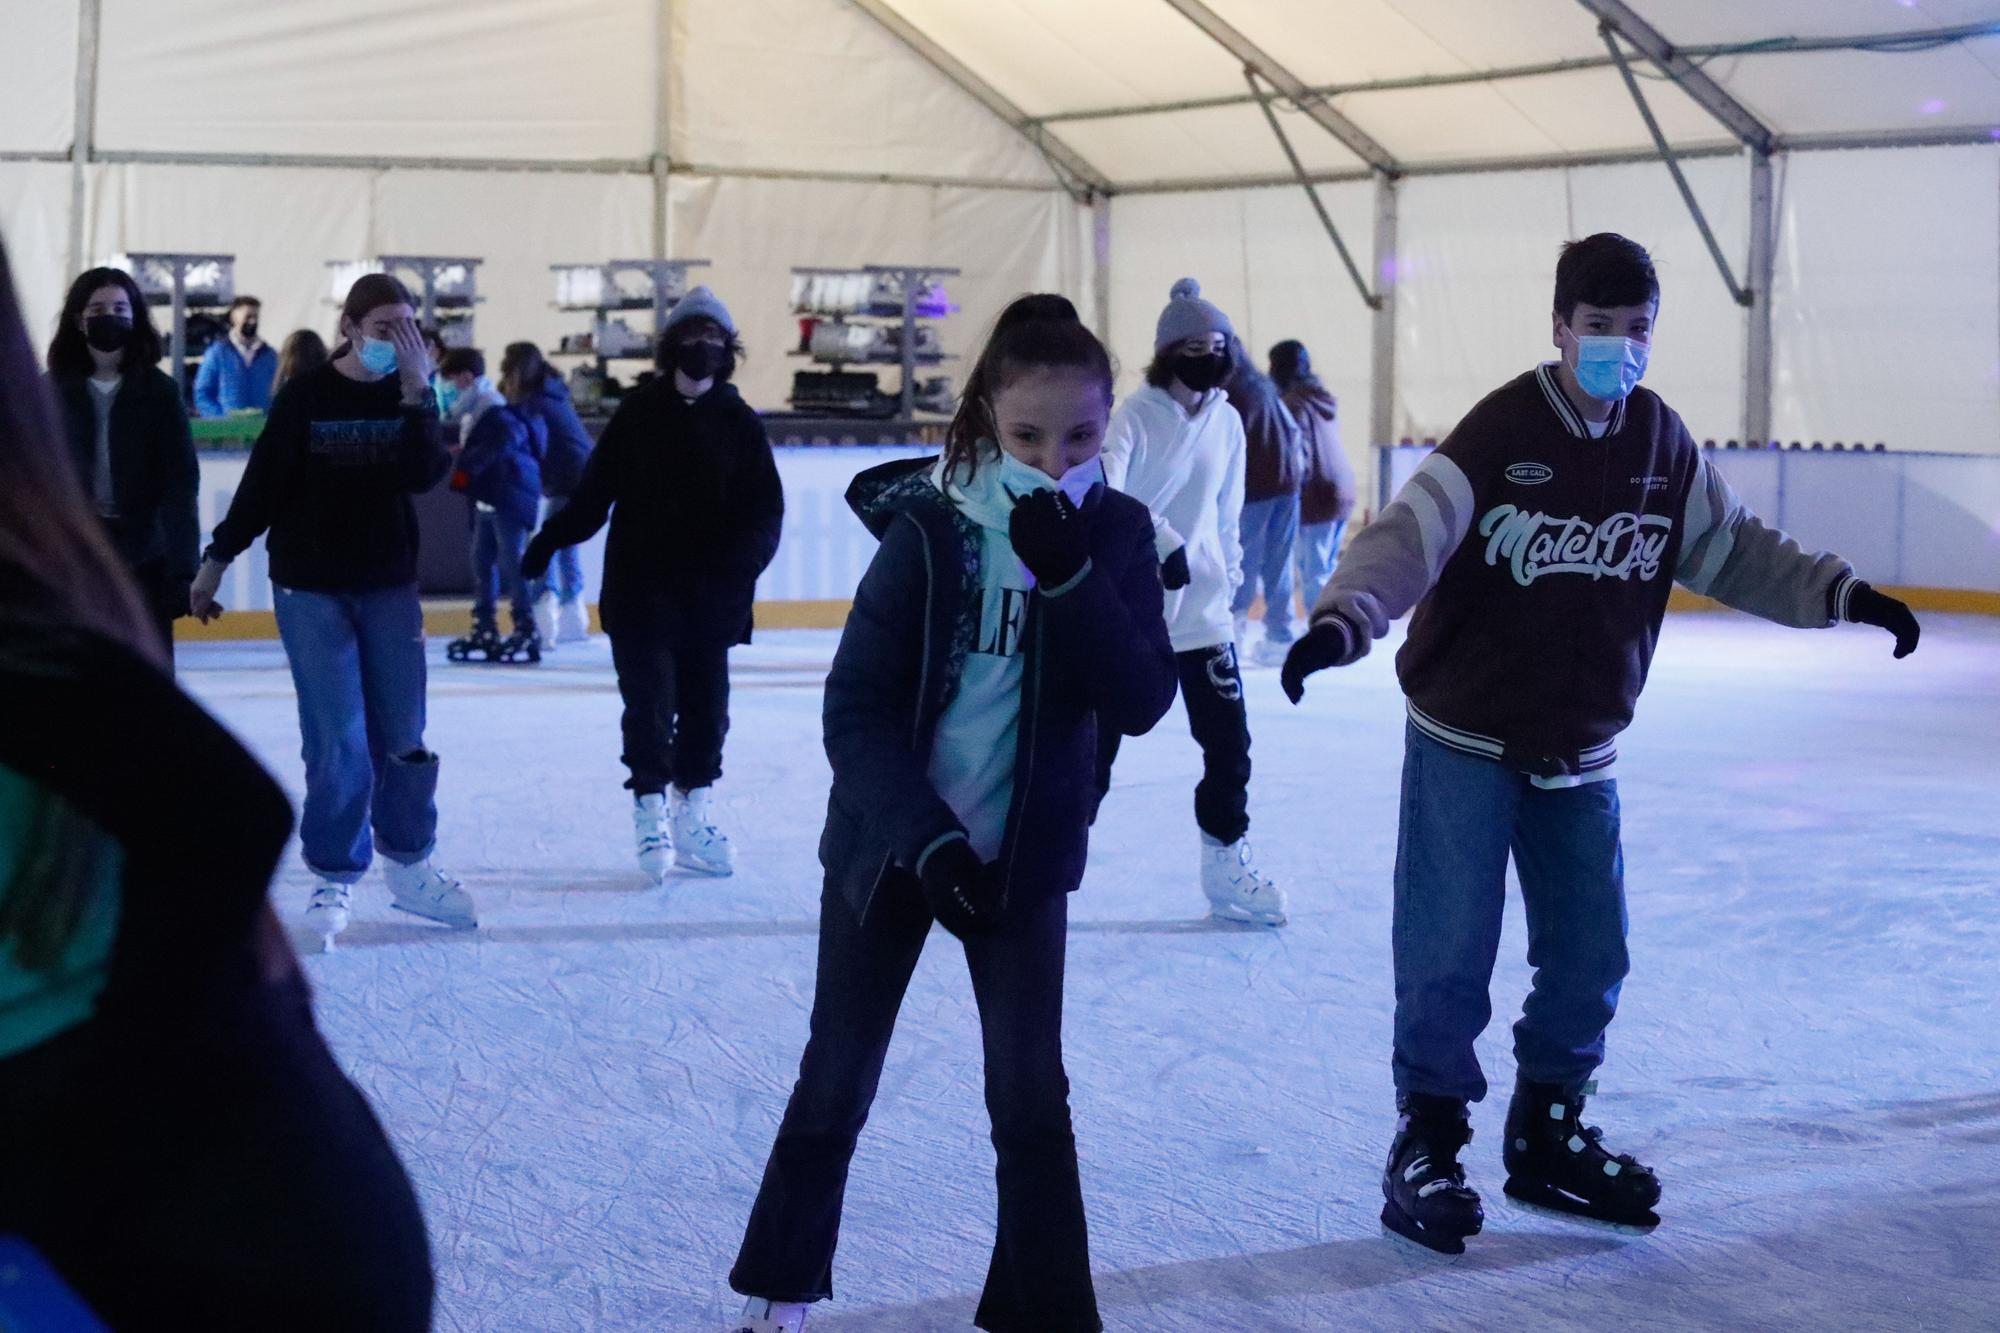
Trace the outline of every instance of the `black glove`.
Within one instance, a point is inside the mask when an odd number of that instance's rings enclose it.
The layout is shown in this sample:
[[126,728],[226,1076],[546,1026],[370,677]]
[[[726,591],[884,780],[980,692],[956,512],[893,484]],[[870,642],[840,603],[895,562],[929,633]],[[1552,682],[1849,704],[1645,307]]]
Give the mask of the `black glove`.
[[1006,907],[1006,892],[991,868],[984,864],[967,839],[956,836],[933,849],[923,861],[919,877],[927,903],[936,919],[960,939],[994,929]]
[[1292,645],[1281,668],[1281,685],[1288,699],[1295,705],[1302,700],[1306,677],[1317,671],[1339,665],[1348,657],[1362,634],[1345,616],[1336,615],[1313,624],[1307,633]]
[[1061,587],[1077,575],[1089,558],[1089,528],[1074,503],[1059,490],[1034,491],[1018,499],[1010,515],[1009,534],[1014,551],[1043,588]]
[[545,575],[553,557],[556,548],[544,541],[542,535],[538,533],[527,545],[523,553],[520,566],[522,575],[525,579],[540,579]]
[[1919,644],[1920,625],[1907,605],[1878,591],[1864,581],[1857,580],[1848,597],[1848,618],[1854,622],[1873,625],[1889,631],[1895,636],[1894,658],[1901,659],[1913,653]]
[[1176,591],[1188,587],[1191,581],[1191,573],[1188,562],[1186,546],[1178,548],[1161,562],[1161,577],[1164,588],[1168,591]]

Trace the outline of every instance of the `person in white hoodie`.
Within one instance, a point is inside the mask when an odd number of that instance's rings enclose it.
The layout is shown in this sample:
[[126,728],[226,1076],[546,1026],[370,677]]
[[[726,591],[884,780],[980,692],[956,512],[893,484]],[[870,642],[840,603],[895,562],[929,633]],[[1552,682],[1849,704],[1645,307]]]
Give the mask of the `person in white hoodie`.
[[[1199,878],[1213,917],[1258,925],[1282,926],[1286,919],[1285,895],[1256,869],[1248,833],[1249,731],[1230,604],[1243,579],[1240,524],[1245,492],[1246,438],[1241,418],[1220,387],[1229,376],[1233,327],[1224,312],[1202,298],[1194,278],[1176,282],[1156,327],[1155,353],[1143,387],[1117,405],[1101,452],[1108,485],[1145,503],[1152,512],[1166,593],[1165,612],[1192,735],[1203,751],[1204,773],[1195,790],[1195,815],[1201,838]],[[1097,800],[1107,793],[1120,738],[1111,732],[1100,738]]]

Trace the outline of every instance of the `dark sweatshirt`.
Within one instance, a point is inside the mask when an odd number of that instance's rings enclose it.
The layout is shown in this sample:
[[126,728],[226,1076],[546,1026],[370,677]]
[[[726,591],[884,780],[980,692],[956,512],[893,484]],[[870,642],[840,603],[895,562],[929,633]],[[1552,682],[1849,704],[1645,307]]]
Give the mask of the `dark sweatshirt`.
[[360,592],[415,583],[419,526],[410,496],[431,490],[450,470],[435,403],[428,394],[419,406],[403,406],[400,381],[395,375],[368,384],[351,380],[329,364],[297,376],[280,390],[225,518],[217,525],[207,557],[227,563],[267,530],[271,580],[284,588],[327,592]]
[[1353,541],[1312,613],[1316,624],[1334,617],[1365,632],[1345,661],[1366,652],[1367,633],[1416,608],[1397,666],[1414,725],[1442,744],[1497,760],[1555,786],[1607,775],[1615,759],[1614,737],[1628,725],[1647,674],[1672,582],[1777,623],[1810,629],[1835,624],[1854,578],[1848,563],[1831,554],[1811,554],[1749,512],[1695,444],[1678,415],[1643,386],[1620,404],[1599,439],[1564,396],[1552,363],[1510,381],[1472,409],[1378,518]]

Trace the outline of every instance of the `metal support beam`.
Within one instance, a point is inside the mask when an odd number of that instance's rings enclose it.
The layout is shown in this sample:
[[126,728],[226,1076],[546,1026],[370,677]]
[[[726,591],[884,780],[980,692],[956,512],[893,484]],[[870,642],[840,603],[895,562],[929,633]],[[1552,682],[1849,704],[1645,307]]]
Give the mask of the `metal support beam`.
[[[1775,147],[1775,134],[1755,116],[1621,0],[1578,0],[1582,7],[1597,17],[1602,27],[1619,35],[1644,54],[1660,71],[1754,151],[1768,154]],[[1631,76],[1621,51],[1607,38],[1614,59],[1630,85]]]
[[[1380,298],[1372,292],[1349,250],[1268,101],[1260,99],[1259,105],[1292,168],[1298,182],[1305,193],[1365,304],[1374,309],[1380,305]],[[1257,74],[1251,66],[1245,66],[1244,75],[1253,92],[1257,91]]]
[[1773,385],[1773,332],[1771,295],[1775,269],[1776,199],[1772,158],[1769,154],[1753,153],[1750,160],[1751,181],[1750,198],[1748,278],[1752,298],[1746,312],[1744,399],[1744,442],[1764,442],[1771,438],[1771,405]]
[[1700,233],[1736,304],[1749,306],[1753,297],[1736,279],[1729,263],[1672,149],[1651,110],[1612,31],[1606,27],[1600,29],[1600,34],[1614,59],[1630,94]]
[[669,253],[670,241],[668,221],[671,161],[671,130],[674,68],[673,0],[658,0],[655,7],[657,75],[655,82],[655,142],[650,164],[652,187],[651,252],[652,259],[665,259]]
[[1357,125],[1312,93],[1309,86],[1199,0],[1164,0],[1244,65],[1252,68],[1317,124],[1326,130],[1375,171],[1394,175],[1400,169],[1392,154]]
[[1371,406],[1368,442],[1373,456],[1376,447],[1393,443],[1395,418],[1396,296],[1400,278],[1398,254],[1398,179],[1385,174],[1376,179],[1374,239],[1375,288],[1377,295],[1371,327]]
[[881,0],[850,0],[857,7],[928,62],[936,70],[1034,145],[1048,162],[1055,176],[1074,197],[1110,192],[1110,180],[1090,162],[1032,120],[1022,110]]
[[101,26],[101,0],[81,0],[78,12],[78,50],[74,83],[75,101],[71,153],[71,183],[68,236],[67,271],[73,277],[85,268],[87,172],[93,153],[99,42]]
[[1092,274],[1092,308],[1093,326],[1100,339],[1108,346],[1112,338],[1110,306],[1111,282],[1111,198],[1101,193],[1091,203],[1093,269]]

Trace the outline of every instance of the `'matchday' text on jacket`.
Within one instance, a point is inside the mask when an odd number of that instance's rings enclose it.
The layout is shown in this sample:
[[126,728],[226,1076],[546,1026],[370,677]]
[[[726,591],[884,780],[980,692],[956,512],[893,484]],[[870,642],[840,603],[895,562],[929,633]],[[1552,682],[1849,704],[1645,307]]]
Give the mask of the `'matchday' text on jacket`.
[[1672,582],[1769,620],[1794,627],[1826,627],[1841,619],[1855,577],[1845,560],[1811,553],[1749,512],[1699,448],[1676,413],[1643,386],[1618,405],[1602,438],[1596,438],[1564,394],[1552,362],[1513,380],[1473,408],[1371,525],[1355,538],[1313,611],[1314,624],[1332,621],[1348,633],[1350,662],[1397,617],[1416,608],[1396,665],[1414,725],[1436,740],[1560,785],[1607,775],[1615,759],[1615,737],[1628,725],[1647,674]]

